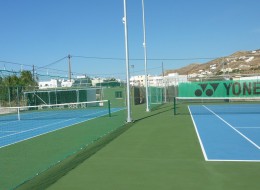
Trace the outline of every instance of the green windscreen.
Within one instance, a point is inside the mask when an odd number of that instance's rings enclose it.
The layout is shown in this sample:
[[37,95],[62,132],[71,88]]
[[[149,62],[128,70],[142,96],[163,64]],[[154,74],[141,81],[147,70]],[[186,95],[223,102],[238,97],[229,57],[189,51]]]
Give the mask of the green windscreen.
[[222,97],[231,97],[244,98],[259,97],[260,95],[260,81],[256,80],[228,80],[224,81],[219,81],[195,82],[183,83],[179,84],[178,93],[178,97],[202,98],[206,98],[215,97],[215,98]]
[[159,87],[149,87],[148,92],[149,90],[149,97],[148,95],[149,102],[149,106],[151,110],[153,110],[157,107],[163,104],[163,88]]

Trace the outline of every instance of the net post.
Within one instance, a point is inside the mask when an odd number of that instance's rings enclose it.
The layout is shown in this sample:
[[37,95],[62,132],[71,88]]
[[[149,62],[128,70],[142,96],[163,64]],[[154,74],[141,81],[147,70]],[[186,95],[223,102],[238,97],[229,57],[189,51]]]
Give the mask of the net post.
[[173,104],[174,115],[176,115],[176,97],[174,97],[173,102],[174,106]]
[[17,114],[19,115],[17,115],[18,119],[19,122],[20,120],[20,108],[18,106],[17,110]]
[[110,100],[108,100],[108,111],[109,115],[108,113],[109,117],[111,117],[111,109]]

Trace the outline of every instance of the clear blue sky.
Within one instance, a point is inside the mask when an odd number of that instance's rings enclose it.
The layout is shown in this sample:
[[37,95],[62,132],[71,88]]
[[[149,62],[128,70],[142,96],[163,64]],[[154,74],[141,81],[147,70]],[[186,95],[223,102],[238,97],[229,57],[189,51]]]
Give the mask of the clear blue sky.
[[[66,75],[68,68],[67,59],[59,60],[71,54],[72,71],[74,75],[85,73],[92,77],[96,76],[125,78],[125,65],[124,26],[122,22],[123,12],[123,0],[4,0],[0,0],[0,62],[0,69],[16,70],[20,67],[31,70],[33,64],[36,68],[48,66],[44,69],[38,69],[38,73]],[[177,60],[179,59],[202,58],[211,58],[228,55],[241,50],[254,50],[260,48],[260,0],[254,0],[145,0],[145,5],[147,48],[148,61],[148,73],[155,74],[161,74],[161,65],[163,61],[165,69],[175,69],[196,62],[202,62],[210,61],[205,59],[195,60]],[[142,0],[127,0],[128,15],[129,54],[130,58],[131,72],[135,74],[144,74],[144,61],[139,59],[144,59],[142,20]],[[102,59],[82,58],[77,56],[102,58]],[[3,61],[12,62],[20,64],[3,63]],[[64,70],[64,74],[56,70]],[[103,59],[104,58],[118,58],[116,59]]]

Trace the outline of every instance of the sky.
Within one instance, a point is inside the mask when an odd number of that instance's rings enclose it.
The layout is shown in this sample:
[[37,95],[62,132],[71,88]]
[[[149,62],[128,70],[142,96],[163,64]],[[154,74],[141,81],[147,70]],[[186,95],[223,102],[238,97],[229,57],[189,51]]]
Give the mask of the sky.
[[[68,55],[72,55],[70,60],[73,76],[86,74],[91,77],[112,77],[125,79],[126,74],[124,26],[122,19],[124,15],[123,0],[4,0],[0,0],[0,69],[16,71],[22,70],[33,70],[33,64],[36,73],[44,75],[57,76],[68,76]],[[260,49],[260,0],[254,0],[144,0],[145,10],[147,58],[147,73],[153,75],[160,75],[162,71],[162,64],[164,70],[175,69],[194,63],[204,63],[218,57],[227,56],[237,51]],[[142,9],[142,0],[126,0],[127,6],[129,65],[131,75],[144,75],[144,61]]]

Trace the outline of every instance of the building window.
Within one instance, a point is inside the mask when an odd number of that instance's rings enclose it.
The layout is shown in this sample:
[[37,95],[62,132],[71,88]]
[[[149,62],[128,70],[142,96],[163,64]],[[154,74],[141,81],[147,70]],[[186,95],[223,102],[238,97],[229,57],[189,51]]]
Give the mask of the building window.
[[115,98],[123,98],[122,93],[122,91],[116,91],[115,94]]

